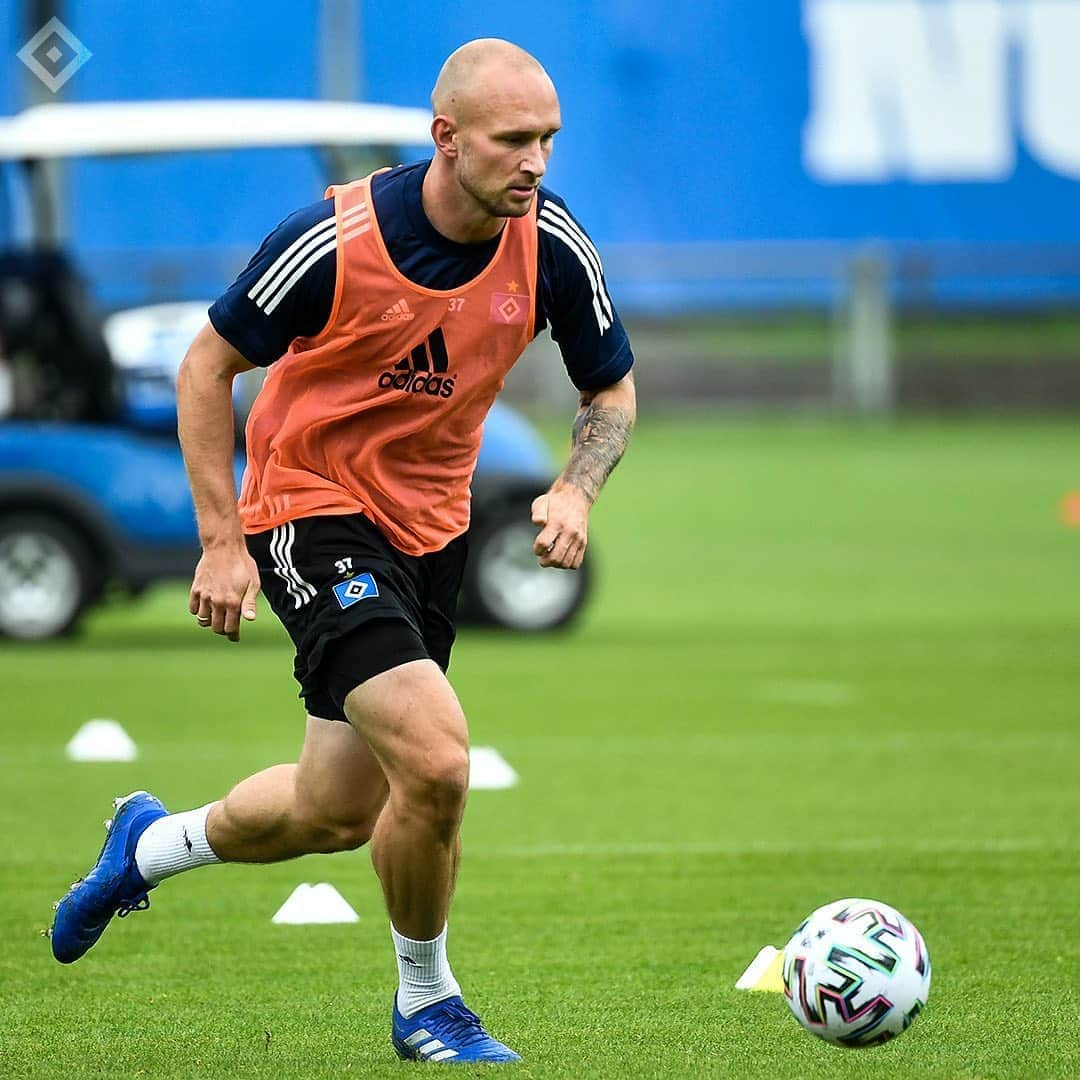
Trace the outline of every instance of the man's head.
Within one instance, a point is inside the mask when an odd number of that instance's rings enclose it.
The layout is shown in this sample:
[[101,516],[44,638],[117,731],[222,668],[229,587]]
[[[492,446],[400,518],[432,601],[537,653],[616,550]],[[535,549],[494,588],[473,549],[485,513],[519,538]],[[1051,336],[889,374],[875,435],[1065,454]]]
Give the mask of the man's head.
[[551,152],[553,136],[561,124],[558,98],[550,78],[536,59],[517,46],[499,39],[476,39],[458,48],[445,62],[431,95],[434,117],[432,128],[440,168],[449,167],[461,191],[485,214],[491,217],[518,217],[528,213]]

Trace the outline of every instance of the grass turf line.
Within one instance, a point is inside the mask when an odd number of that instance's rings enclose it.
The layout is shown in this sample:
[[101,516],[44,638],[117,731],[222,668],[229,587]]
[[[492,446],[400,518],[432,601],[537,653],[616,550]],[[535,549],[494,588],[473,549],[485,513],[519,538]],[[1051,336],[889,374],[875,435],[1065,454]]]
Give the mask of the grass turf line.
[[[572,634],[532,640],[476,631],[463,633],[452,671],[477,743],[496,745],[523,778],[515,790],[472,794],[450,945],[457,975],[493,1031],[527,1056],[519,1076],[1055,1077],[1075,1074],[1078,880],[1075,705],[1080,535],[1056,521],[1055,502],[1075,481],[1075,435],[1064,425],[902,424],[895,427],[647,421],[594,515],[599,592],[582,626]],[[94,857],[111,796],[145,785],[177,808],[207,801],[248,771],[295,756],[302,730],[285,640],[266,610],[235,647],[190,628],[182,589],[162,589],[140,604],[103,611],[81,639],[54,645],[1,647],[4,859],[0,864],[0,1074],[53,1076],[400,1075],[386,1032],[395,970],[376,883],[364,852],[261,868],[220,867],[185,876],[154,891],[152,910],[110,927],[100,945],[71,969],[54,964],[38,931],[50,920],[49,904]],[[762,943],[778,943],[814,905],[860,893],[894,903],[924,931],[935,967],[929,1010],[903,1038],[877,1051],[840,1052],[801,1032],[778,997],[737,993],[733,982]],[[355,927],[272,927],[270,917],[297,882],[331,880],[362,915]],[[139,743],[140,762],[77,766],[62,759],[63,742],[90,716],[117,718]]]

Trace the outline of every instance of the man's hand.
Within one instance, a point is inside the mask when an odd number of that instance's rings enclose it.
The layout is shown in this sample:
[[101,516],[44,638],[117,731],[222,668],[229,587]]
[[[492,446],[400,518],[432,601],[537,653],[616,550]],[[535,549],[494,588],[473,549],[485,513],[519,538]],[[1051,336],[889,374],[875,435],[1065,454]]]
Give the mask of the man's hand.
[[558,481],[548,492],[536,498],[532,504],[532,523],[542,527],[534,545],[534,552],[538,557],[541,566],[576,570],[581,565],[587,544],[589,502],[581,491],[570,485],[562,485]]
[[204,552],[196,568],[190,595],[189,610],[197,619],[199,626],[209,628],[235,642],[239,640],[240,619],[253,622],[256,617],[256,600],[259,590],[259,574],[257,566],[245,547],[213,547]]
[[564,470],[546,494],[540,496],[532,503],[532,522],[542,528],[534,544],[534,550],[541,566],[576,569],[581,566],[587,543],[588,514],[603,485],[625,450],[636,416],[636,399],[632,374],[628,373],[618,382],[601,390],[581,392],[578,412],[573,428],[571,455]]

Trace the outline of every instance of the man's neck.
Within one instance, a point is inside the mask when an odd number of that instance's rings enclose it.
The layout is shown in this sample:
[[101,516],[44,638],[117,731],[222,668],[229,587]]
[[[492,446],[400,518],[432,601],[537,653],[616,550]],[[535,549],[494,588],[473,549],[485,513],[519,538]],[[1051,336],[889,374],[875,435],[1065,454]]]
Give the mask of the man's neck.
[[432,162],[424,178],[422,189],[422,204],[424,212],[432,226],[442,235],[453,241],[464,244],[481,243],[499,235],[507,219],[488,214],[462,189],[451,169],[437,156]]

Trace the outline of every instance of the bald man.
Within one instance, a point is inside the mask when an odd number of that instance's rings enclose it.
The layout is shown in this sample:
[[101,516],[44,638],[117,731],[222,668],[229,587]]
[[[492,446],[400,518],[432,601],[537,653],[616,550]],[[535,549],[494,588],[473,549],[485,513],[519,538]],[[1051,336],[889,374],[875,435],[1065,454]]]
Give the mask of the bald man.
[[[260,863],[369,845],[384,893],[400,975],[392,1011],[393,1045],[402,1058],[454,1063],[518,1060],[463,1003],[446,954],[447,921],[458,863],[469,770],[467,722],[447,677],[469,517],[469,492],[483,421],[508,371],[534,335],[549,325],[580,397],[569,459],[557,480],[532,503],[539,565],[576,571],[586,551],[589,510],[625,449],[635,416],[631,349],[609,296],[596,248],[560,198],[540,186],[561,120],[556,90],[538,60],[509,42],[485,38],[462,46],[445,63],[433,91],[432,160],[386,170],[328,191],[325,199],[290,216],[268,236],[240,277],[214,305],[182,364],[178,381],[179,426],[203,547],[189,598],[196,624],[236,642],[243,620],[254,620],[260,588],[296,645],[295,672],[308,717],[300,760],[263,770],[200,809],[171,814],[146,791],[118,800],[104,848],[92,870],[59,903],[50,939],[57,960],[72,963],[94,944],[113,916],[147,908],[149,891],[176,873],[222,861]],[[232,380],[255,365],[270,369],[247,423],[248,464],[238,501],[232,477]]]

